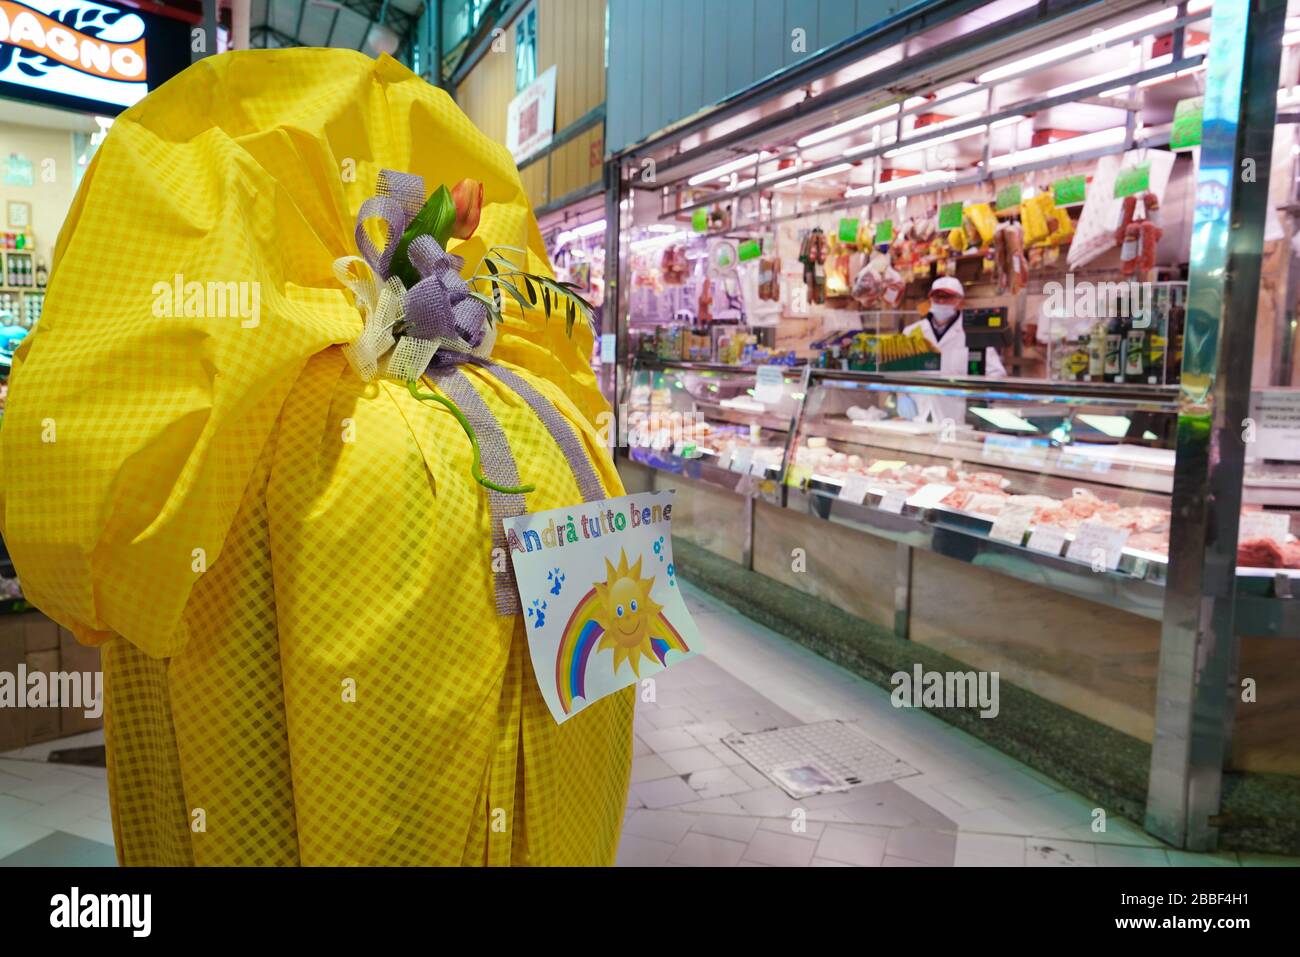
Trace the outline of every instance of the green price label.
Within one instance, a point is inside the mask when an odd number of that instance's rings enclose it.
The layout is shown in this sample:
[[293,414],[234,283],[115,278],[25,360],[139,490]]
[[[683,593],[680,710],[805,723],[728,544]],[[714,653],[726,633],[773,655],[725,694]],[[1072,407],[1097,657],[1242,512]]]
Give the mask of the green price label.
[[941,205],[939,209],[938,228],[942,230],[950,230],[962,227],[963,205],[960,201]]
[[1170,146],[1172,150],[1185,149],[1200,145],[1202,141],[1203,97],[1196,97],[1181,100],[1176,104],[1171,131]]
[[1021,185],[1010,185],[998,191],[995,201],[995,210],[1002,210],[1017,207],[1021,202]]
[[856,244],[857,240],[859,220],[856,218],[842,218],[839,220],[838,237],[841,242],[851,244]]
[[1121,170],[1116,176],[1113,195],[1117,199],[1149,190],[1150,164],[1146,163],[1136,167]]
[[708,228],[708,213],[706,209],[701,208],[695,210],[692,215],[692,227],[695,232],[706,232]]
[[873,240],[875,244],[880,244],[892,242],[894,233],[892,220],[884,220],[876,226]]
[[1061,206],[1084,202],[1086,189],[1086,176],[1078,175],[1057,180],[1053,185],[1054,201],[1056,205]]
[[746,261],[757,258],[761,255],[761,245],[759,241],[754,239],[749,239],[740,243],[738,247],[738,259],[741,261]]

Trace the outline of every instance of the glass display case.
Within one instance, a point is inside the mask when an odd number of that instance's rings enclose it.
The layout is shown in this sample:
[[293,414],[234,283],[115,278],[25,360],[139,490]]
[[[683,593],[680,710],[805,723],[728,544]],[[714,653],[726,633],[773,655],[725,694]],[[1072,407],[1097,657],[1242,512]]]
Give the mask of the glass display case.
[[[1170,388],[1079,383],[1064,387],[1034,380],[960,379],[813,369],[787,460],[787,506],[852,526],[1154,618],[1161,616],[1168,560],[1175,453],[1176,395]],[[1238,590],[1255,598],[1289,597],[1300,582],[1300,542],[1289,532],[1299,505],[1271,501],[1243,507]],[[1269,621],[1278,609],[1255,609]]]
[[783,366],[745,367],[641,359],[633,370],[624,423],[624,441],[632,460],[656,468],[736,489],[739,474],[769,481],[772,487],[763,490],[768,497],[779,499],[792,428],[806,391],[808,371],[805,367]]

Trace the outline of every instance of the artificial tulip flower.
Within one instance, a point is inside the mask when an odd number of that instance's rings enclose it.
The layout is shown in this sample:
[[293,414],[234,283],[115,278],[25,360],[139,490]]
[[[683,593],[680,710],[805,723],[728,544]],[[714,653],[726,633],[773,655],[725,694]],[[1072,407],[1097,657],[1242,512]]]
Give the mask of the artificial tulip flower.
[[454,226],[452,232],[453,237],[464,240],[470,238],[478,227],[483,203],[484,187],[480,181],[467,178],[457,183],[451,192],[456,213]]

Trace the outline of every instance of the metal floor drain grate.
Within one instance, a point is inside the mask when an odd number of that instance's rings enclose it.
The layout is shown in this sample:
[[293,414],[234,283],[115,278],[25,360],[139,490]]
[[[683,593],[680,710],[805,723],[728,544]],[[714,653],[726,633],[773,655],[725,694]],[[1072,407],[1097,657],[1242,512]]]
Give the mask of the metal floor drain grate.
[[833,720],[823,722],[745,734],[735,733],[723,739],[725,744],[792,797],[798,798],[906,777],[919,772],[872,741],[857,724]]

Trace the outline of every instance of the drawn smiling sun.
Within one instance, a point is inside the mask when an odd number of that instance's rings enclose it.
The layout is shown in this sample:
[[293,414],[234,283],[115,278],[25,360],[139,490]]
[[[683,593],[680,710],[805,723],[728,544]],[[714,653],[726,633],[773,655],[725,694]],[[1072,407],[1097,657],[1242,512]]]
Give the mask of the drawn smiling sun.
[[592,584],[599,600],[593,616],[604,631],[599,650],[612,649],[614,654],[614,671],[626,660],[639,678],[639,659],[643,656],[651,660],[656,660],[651,644],[651,629],[663,607],[650,597],[655,578],[641,579],[642,562],[640,558],[629,569],[625,551],[620,550],[620,561],[617,567],[605,560],[607,580]]

